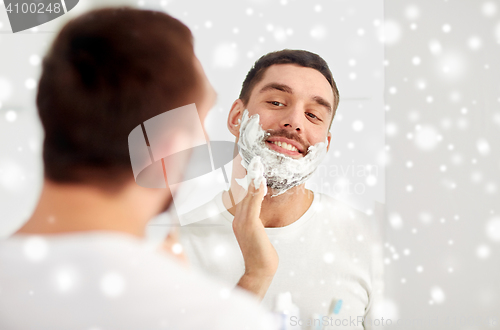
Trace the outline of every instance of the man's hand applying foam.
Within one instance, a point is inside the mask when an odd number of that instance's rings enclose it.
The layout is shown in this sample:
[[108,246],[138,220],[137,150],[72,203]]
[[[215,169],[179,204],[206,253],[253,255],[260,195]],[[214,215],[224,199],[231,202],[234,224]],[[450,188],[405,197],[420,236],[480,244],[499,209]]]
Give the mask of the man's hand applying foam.
[[[263,175],[262,165],[259,159],[254,159],[250,164],[248,168],[248,176],[251,180],[246,197],[237,205],[234,219],[232,224],[235,235],[243,255],[245,264],[245,272],[237,285],[254,293],[261,299],[264,297],[278,268],[279,259],[277,253],[269,239],[260,218],[259,219],[262,201],[267,191],[266,181]],[[260,184],[258,189],[255,188],[255,183]]]

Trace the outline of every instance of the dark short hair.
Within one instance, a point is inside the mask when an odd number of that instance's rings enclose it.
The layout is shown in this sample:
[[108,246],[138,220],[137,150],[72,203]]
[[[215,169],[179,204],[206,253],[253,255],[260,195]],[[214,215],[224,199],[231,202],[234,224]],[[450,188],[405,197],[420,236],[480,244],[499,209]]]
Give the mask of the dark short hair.
[[144,121],[164,112],[197,101],[200,94],[202,84],[200,76],[194,65],[193,37],[190,30],[181,22],[165,13],[121,7],[93,10],[67,23],[57,36],[43,61],[42,72],[38,87],[37,100],[38,111],[45,133],[43,149],[44,174],[47,179],[60,183],[95,183],[106,187],[121,186],[133,178],[128,147],[128,133]]
[[239,98],[246,106],[249,102],[250,96],[255,85],[261,81],[267,68],[273,65],[280,64],[295,64],[304,67],[312,68],[320,72],[325,77],[332,88],[334,96],[334,99],[332,121],[339,103],[339,92],[331,72],[325,60],[315,53],[303,50],[297,50],[285,49],[283,50],[269,53],[259,58],[255,63],[248,73],[243,83]]

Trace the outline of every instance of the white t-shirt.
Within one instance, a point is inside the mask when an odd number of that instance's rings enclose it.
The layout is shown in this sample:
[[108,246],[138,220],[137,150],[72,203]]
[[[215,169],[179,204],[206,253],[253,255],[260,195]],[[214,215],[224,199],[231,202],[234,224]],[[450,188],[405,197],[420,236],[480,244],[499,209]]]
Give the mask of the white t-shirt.
[[[299,307],[301,324],[306,325],[323,316],[332,317],[342,329],[363,329],[361,317],[367,318],[366,329],[375,319],[372,312],[374,302],[381,298],[383,286],[383,267],[381,243],[374,233],[375,221],[370,217],[324,194],[315,193],[312,205],[298,220],[287,226],[276,228],[264,228],[279,257],[279,267],[263,300],[263,306],[273,310],[276,294],[291,291],[293,303]],[[222,201],[222,192],[210,202],[194,210],[186,216],[187,221],[202,220],[182,227],[180,239],[192,264],[208,273],[233,285],[237,283],[244,272],[244,260],[231,226],[234,217],[224,208]],[[342,300],[342,306],[338,314],[331,314],[331,302]],[[297,326],[297,318],[289,323]],[[331,319],[324,325],[332,325]]]
[[169,254],[154,251],[142,240],[127,234],[97,231],[85,233],[41,236],[17,235],[0,242],[0,329],[10,330],[21,329],[63,329],[67,330],[150,329],[216,329],[275,329],[271,316],[260,307],[256,298],[244,291],[202,276],[196,272],[185,268]]

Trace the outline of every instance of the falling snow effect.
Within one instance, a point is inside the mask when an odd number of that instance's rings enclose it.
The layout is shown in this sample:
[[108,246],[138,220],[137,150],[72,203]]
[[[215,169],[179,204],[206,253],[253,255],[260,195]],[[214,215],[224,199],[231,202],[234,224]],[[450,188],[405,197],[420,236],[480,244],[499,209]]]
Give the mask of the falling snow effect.
[[400,25],[398,22],[391,20],[385,20],[383,25],[380,26],[378,30],[378,35],[379,41],[387,45],[391,45],[397,43],[400,39],[402,34],[402,30]]
[[330,253],[325,253],[323,257],[324,262],[328,264],[332,263],[334,260],[335,259],[333,253],[332,253],[328,252]]
[[14,122],[17,118],[17,113],[13,110],[8,110],[5,114],[5,119],[9,122]]
[[41,262],[47,257],[49,248],[46,240],[41,237],[35,236],[27,239],[24,244],[24,253],[26,258],[31,261],[36,262]]
[[486,234],[488,238],[494,242],[500,242],[500,217],[495,217],[491,219],[486,223]]
[[70,266],[65,266],[67,267],[62,267],[58,269],[54,272],[54,278],[56,287],[59,292],[64,293],[70,292],[76,289],[79,279],[79,272],[75,268]]
[[480,244],[476,249],[476,254],[479,259],[486,259],[490,257],[491,253],[491,249],[485,244]]
[[403,221],[400,215],[396,213],[394,213],[389,215],[389,222],[393,229],[401,229],[403,226]]
[[[386,48],[386,149],[387,157],[393,160],[388,164],[387,208],[387,242],[394,250],[387,248],[386,270],[402,289],[393,293],[394,299],[404,312],[406,318],[424,318],[439,307],[439,315],[459,316],[467,314],[475,317],[487,312],[495,315],[500,295],[496,280],[499,276],[498,259],[500,237],[499,180],[500,161],[498,155],[500,136],[500,114],[498,110],[500,102],[500,79],[492,70],[498,68],[500,37],[499,1],[460,2],[444,0],[440,1],[403,1],[394,6],[387,4],[386,17],[392,23],[396,22],[400,28],[399,37]],[[458,302],[477,300],[483,290],[491,293],[491,297],[479,306],[463,306]],[[465,284],[467,290],[454,286],[448,286],[451,278]],[[456,20],[458,14],[471,18],[466,25]],[[466,328],[475,329],[486,328],[476,324]],[[408,296],[420,301],[407,302]],[[392,282],[390,288],[398,287]]]
[[425,151],[429,151],[434,149],[437,145],[439,141],[439,137],[438,133],[434,127],[428,126],[424,126],[419,129],[416,133],[415,140],[415,144],[420,150]]
[[124,278],[120,273],[111,272],[106,274],[101,278],[100,283],[100,287],[102,292],[105,296],[110,298],[114,298],[118,297],[123,294],[126,288],[126,282]]
[[[499,1],[407,1],[388,2],[379,16],[371,17],[363,5],[349,4],[357,12],[347,15],[348,7],[337,9],[347,1],[306,3],[301,8],[298,1],[286,1],[252,0],[235,4],[237,22],[227,19],[223,10],[196,10],[187,2],[171,1],[157,1],[159,5],[170,13],[199,27],[193,31],[198,54],[223,103],[230,105],[234,100],[243,75],[256,59],[268,51],[300,45],[325,57],[331,68],[341,92],[340,106],[332,127],[332,148],[327,157],[339,162],[361,159],[363,141],[371,142],[370,128],[374,127],[385,136],[386,150],[373,150],[373,159],[380,168],[387,166],[387,178],[365,177],[359,179],[366,186],[376,181],[375,187],[388,180],[385,192],[387,237],[396,252],[387,249],[390,262],[386,272],[396,271],[393,282],[385,284],[394,293],[386,309],[410,317],[423,317],[439,304],[443,315],[492,314],[497,310],[500,292],[493,278],[498,278],[498,261],[500,239],[499,178],[500,84],[498,74],[498,52],[500,41]],[[35,92],[44,47],[20,46],[10,47],[10,34],[1,34],[0,46],[16,63],[5,61],[0,70],[0,188],[2,223],[9,225],[1,232],[9,234],[24,221],[36,201],[27,202],[24,196],[36,188],[25,179],[38,174],[28,166],[34,160],[25,156],[40,147],[41,136],[31,143],[30,129],[22,121],[25,116],[37,117],[33,100],[26,96]],[[373,87],[386,85],[385,122],[377,126],[349,97],[367,97],[366,108],[376,113],[378,104],[371,102],[379,96]],[[32,261],[43,260],[49,252],[45,244],[35,241],[25,249],[25,257]],[[373,40],[385,46],[385,68],[380,59],[380,67],[368,66],[372,54],[370,44]],[[444,286],[450,276],[467,285],[470,296]],[[60,289],[72,287],[71,276],[63,272],[57,285]],[[46,42],[42,26],[29,32],[39,41]],[[226,131],[223,117],[220,126],[207,127],[210,134]],[[283,11],[282,17],[301,17],[300,24],[276,16],[276,9]],[[386,80],[370,80],[381,67]],[[481,277],[474,277],[476,264],[484,268]],[[432,214],[432,221],[422,221],[421,213]],[[343,45],[342,51],[332,52],[332,44]],[[13,139],[12,130],[22,132],[23,137]],[[9,24],[2,20],[0,27],[4,33]],[[325,181],[333,186],[336,178],[327,177]],[[362,130],[355,124],[356,120],[363,123]],[[465,307],[465,301],[474,301],[471,306]],[[456,20],[467,16],[467,22]],[[155,1],[141,1],[147,5]],[[274,29],[266,29],[271,22]],[[239,75],[229,76],[235,70]],[[222,248],[214,252],[222,254]],[[470,326],[466,329],[483,328]]]
[[327,31],[325,27],[321,26],[316,26],[311,29],[310,34],[311,37],[318,40],[324,40],[327,35]]
[[214,50],[213,60],[214,66],[221,68],[230,68],[234,66],[238,58],[238,53],[237,49],[236,44],[221,44],[216,46]]
[[0,76],[0,102],[3,102],[9,99],[13,91],[13,88],[11,82],[5,78]]
[[438,286],[435,286],[431,288],[430,292],[433,302],[440,304],[444,303],[445,299],[445,294],[443,290]]

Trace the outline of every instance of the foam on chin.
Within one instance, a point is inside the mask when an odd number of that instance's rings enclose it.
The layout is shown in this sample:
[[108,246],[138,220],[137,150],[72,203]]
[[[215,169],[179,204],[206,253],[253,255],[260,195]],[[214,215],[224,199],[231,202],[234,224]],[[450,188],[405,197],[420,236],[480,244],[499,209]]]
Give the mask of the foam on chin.
[[[326,140],[308,148],[307,153],[303,158],[295,159],[270,149],[265,145],[265,141],[270,134],[265,132],[261,127],[259,122],[260,118],[258,114],[249,117],[247,109],[243,113],[238,144],[240,148],[240,154],[242,157],[242,166],[249,171],[250,165],[255,157],[260,157],[260,161],[263,165],[264,177],[267,181],[267,186],[273,189],[273,193],[272,197],[278,196],[290,189],[305,182],[313,173],[317,167],[325,157],[327,150],[327,140]],[[241,185],[241,180],[237,179],[237,182]]]

